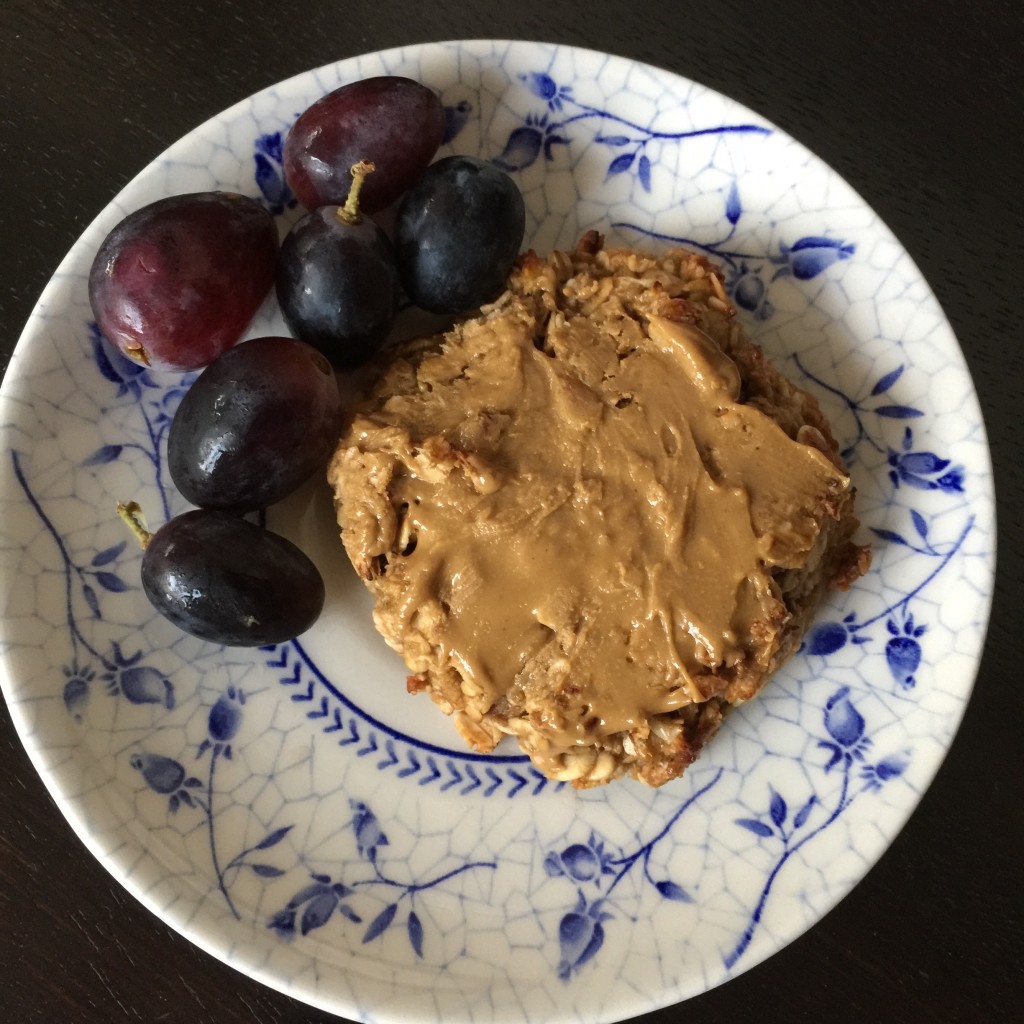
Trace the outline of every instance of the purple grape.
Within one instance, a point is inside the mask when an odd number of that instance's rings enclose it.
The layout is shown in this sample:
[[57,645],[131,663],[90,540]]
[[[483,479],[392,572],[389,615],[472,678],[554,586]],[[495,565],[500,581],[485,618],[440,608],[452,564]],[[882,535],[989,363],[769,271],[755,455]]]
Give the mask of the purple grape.
[[301,550],[285,538],[223,511],[196,509],[169,520],[149,538],[142,560],[142,587],[153,606],[180,629],[201,639],[232,646],[260,646],[284,642],[307,630],[319,617],[325,598],[325,585],[316,567]]
[[301,204],[311,211],[321,206],[343,204],[349,192],[349,168],[362,159],[376,164],[377,172],[367,183],[362,200],[363,208],[371,213],[384,208],[400,196],[425,169],[441,144],[445,126],[444,110],[440,99],[431,89],[404,77],[380,76],[344,85],[315,102],[301,114],[285,140],[283,163],[286,179]]
[[451,156],[432,164],[401,201],[396,222],[396,247],[402,286],[416,305],[435,313],[458,313],[494,299],[500,294],[521,247],[525,229],[525,204],[517,185],[503,170],[473,157]]
[[332,205],[319,208],[298,222],[283,242],[278,268],[276,287],[281,312],[293,333],[323,353],[337,368],[353,368],[373,356],[384,342],[394,321],[398,297],[398,274],[391,243],[381,228],[359,210],[362,194],[374,176],[372,165],[357,163],[353,169],[352,194],[344,207]]
[[334,373],[327,360],[311,346],[291,338],[266,337],[249,340],[223,353],[200,374],[182,400],[173,419],[168,438],[168,469],[177,488],[188,501],[198,506],[239,512],[254,511],[283,499],[326,463],[340,431],[341,403]]
[[227,192],[203,192],[165,198],[127,215],[108,235],[97,252],[89,276],[89,297],[97,325],[109,341],[128,357],[157,369],[185,370],[203,367],[239,340],[271,288],[278,248],[277,229],[271,214],[253,199]]

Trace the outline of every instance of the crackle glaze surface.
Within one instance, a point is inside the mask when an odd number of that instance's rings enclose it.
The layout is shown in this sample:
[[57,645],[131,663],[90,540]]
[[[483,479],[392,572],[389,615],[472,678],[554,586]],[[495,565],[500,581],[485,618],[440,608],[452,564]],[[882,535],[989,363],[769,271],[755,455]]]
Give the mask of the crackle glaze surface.
[[[957,344],[928,286],[887,228],[832,170],[757,115],[688,80],[622,59],[553,45],[481,41],[416,46],[347,60],[269,88],[198,128],[138,175],[82,236],[41,297],[5,378],[0,406],[0,676],[12,713],[37,768],[86,846],[145,904],[212,954],[301,1000],[365,1021],[606,1021],[629,1017],[708,989],[764,959],[817,921],[877,860],[929,784],[960,721],[984,641],[995,557],[990,461],[978,405]],[[299,641],[254,651],[224,649],[185,637],[149,610],[138,585],[139,553],[112,512],[115,500],[135,497],[155,524],[186,506],[170,485],[164,461],[165,432],[189,378],[146,371],[111,352],[92,323],[85,282],[97,244],[124,214],[164,195],[221,187],[263,199],[285,229],[299,216],[280,169],[282,135],[303,107],[339,84],[380,73],[404,74],[436,87],[447,109],[446,152],[475,153],[512,173],[527,199],[529,243],[540,251],[569,246],[590,227],[633,247],[693,246],[721,264],[741,316],[782,369],[813,392],[831,417],[858,486],[863,536],[875,546],[874,568],[850,593],[831,598],[797,656],[758,700],[737,712],[687,778],[656,792],[628,782],[581,794],[544,780],[512,746],[488,757],[468,753],[444,717],[405,695],[403,668],[371,629],[368,599],[337,544],[326,487],[316,483],[269,513],[270,525],[301,543],[329,578],[328,610]],[[269,299],[249,333],[283,333],[283,324]]]

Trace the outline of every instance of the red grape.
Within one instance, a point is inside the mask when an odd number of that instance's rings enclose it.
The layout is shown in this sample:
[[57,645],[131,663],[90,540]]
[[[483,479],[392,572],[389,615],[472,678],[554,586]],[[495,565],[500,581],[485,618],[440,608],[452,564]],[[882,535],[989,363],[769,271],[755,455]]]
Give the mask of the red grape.
[[108,340],[127,356],[154,368],[181,370],[201,368],[239,340],[267,294],[273,281],[278,245],[276,225],[270,213],[254,200],[230,192],[203,192],[165,198],[128,215],[107,236],[94,259],[89,278],[89,297],[97,324]]
[[443,104],[432,90],[410,79],[393,76],[381,76],[347,84],[319,99],[300,115],[287,137],[283,151],[285,178],[301,204],[310,210],[329,204],[342,205],[348,195],[350,183],[349,169],[360,160],[370,161],[378,168],[366,185],[361,198],[363,210],[372,213],[385,207],[401,195],[425,169],[441,144],[445,126]]

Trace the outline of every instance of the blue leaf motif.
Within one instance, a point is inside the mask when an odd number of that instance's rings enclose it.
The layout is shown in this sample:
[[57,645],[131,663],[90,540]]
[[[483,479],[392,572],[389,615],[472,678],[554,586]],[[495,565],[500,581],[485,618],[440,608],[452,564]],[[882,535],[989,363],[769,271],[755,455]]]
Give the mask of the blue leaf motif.
[[679,902],[690,903],[694,902],[693,898],[681,887],[670,880],[664,880],[655,884],[656,889],[662,897]]
[[881,416],[894,419],[908,419],[921,417],[925,414],[921,411],[912,407],[901,405],[884,405],[875,408],[873,411]]
[[117,575],[109,572],[99,572],[95,574],[96,580],[108,591],[117,593],[124,592],[129,589],[128,585],[121,580]]
[[771,794],[770,807],[770,815],[773,822],[777,827],[781,827],[787,816],[788,811],[787,806],[783,798],[772,788]]
[[870,393],[871,396],[876,396],[888,390],[897,382],[904,372],[905,367],[902,365],[886,374],[879,379]]
[[102,446],[85,459],[82,464],[84,466],[103,465],[115,461],[120,455],[123,449],[123,445],[111,444]]
[[397,911],[397,904],[392,903],[385,907],[373,920],[368,927],[363,937],[362,942],[366,944],[378,937],[391,925]]
[[97,595],[94,588],[85,583],[82,588],[83,597],[94,618],[102,618]]
[[106,548],[95,555],[91,561],[92,566],[97,567],[108,564],[117,559],[124,550],[127,544],[123,541],[113,546]]
[[268,878],[279,877],[285,873],[282,869],[266,864],[252,864],[248,866],[260,877]]
[[737,184],[734,180],[731,184],[727,197],[725,211],[726,217],[730,224],[736,225],[742,214],[742,209]]
[[890,543],[907,546],[908,542],[899,534],[893,531],[886,529],[872,527],[871,531],[881,539]]
[[918,534],[923,540],[927,540],[929,529],[927,522],[921,514],[915,510],[911,510],[911,517]]
[[796,815],[793,822],[794,829],[799,829],[805,824],[810,813],[816,802],[816,795],[812,795]]
[[607,176],[611,176],[623,173],[629,170],[633,163],[636,156],[636,153],[626,153],[615,158],[608,167]]
[[637,171],[638,179],[645,191],[651,192],[651,165],[647,155],[642,155],[638,163]]
[[278,829],[272,832],[253,848],[253,850],[265,850],[279,843],[291,830],[294,827],[290,825]]
[[331,890],[327,890],[310,901],[303,913],[300,925],[301,934],[306,935],[311,931],[324,925],[329,919],[334,910],[338,898]]
[[765,838],[770,837],[774,834],[772,828],[757,819],[737,819],[735,823],[760,837]]
[[411,946],[418,957],[422,958],[423,954],[423,929],[422,924],[417,914],[413,911],[411,911],[408,918],[407,925],[407,931]]
[[632,140],[624,135],[612,136],[608,136],[600,135],[595,138],[594,142],[602,143],[611,147],[620,147],[629,144]]

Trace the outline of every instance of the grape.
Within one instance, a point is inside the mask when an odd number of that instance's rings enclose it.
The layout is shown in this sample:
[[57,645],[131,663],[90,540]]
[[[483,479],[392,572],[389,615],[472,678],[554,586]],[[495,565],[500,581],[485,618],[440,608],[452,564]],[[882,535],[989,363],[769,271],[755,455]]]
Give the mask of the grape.
[[380,227],[358,210],[362,178],[373,165],[355,164],[352,194],[345,207],[327,205],[307,215],[294,226],[282,245],[277,274],[277,295],[282,313],[292,332],[324,353],[338,368],[352,368],[376,354],[392,327],[397,306],[398,274],[390,241]]
[[414,304],[435,313],[457,313],[491,300],[500,294],[522,244],[525,227],[525,207],[521,193],[510,177],[496,166],[468,156],[452,156],[431,165],[415,185],[406,193],[399,207],[396,225],[396,246],[401,282]]
[[155,368],[181,370],[201,368],[239,340],[271,287],[278,248],[277,230],[272,216],[256,201],[233,193],[203,192],[165,198],[128,215],[106,237],[95,257],[89,277],[89,297],[98,326],[109,341],[134,360]]
[[445,126],[443,106],[435,92],[409,78],[382,76],[347,84],[321,98],[301,114],[286,138],[283,154],[284,176],[301,204],[311,211],[319,206],[343,204],[349,191],[349,168],[359,160],[371,161],[379,170],[367,184],[362,204],[367,212],[377,212],[398,198],[425,169],[441,144]]
[[152,605],[179,628],[198,638],[232,646],[258,646],[284,642],[307,630],[319,617],[325,598],[325,585],[316,567],[302,551],[285,538],[223,511],[196,509],[169,520],[149,538],[142,560],[142,586]]
[[178,490],[194,505],[240,512],[256,510],[283,499],[326,462],[340,432],[341,404],[334,373],[326,359],[312,347],[293,338],[264,337],[244,342],[221,355],[204,370],[189,389],[176,411],[168,436],[168,470]]

